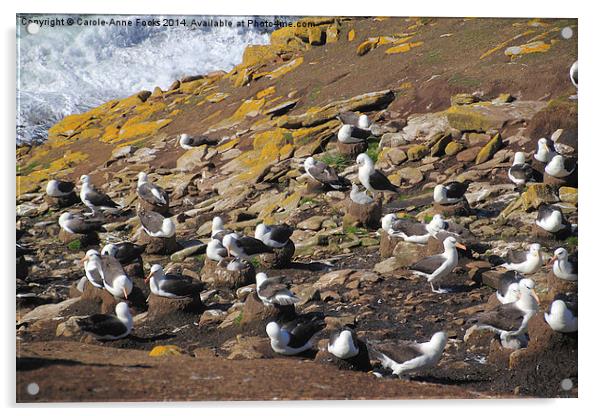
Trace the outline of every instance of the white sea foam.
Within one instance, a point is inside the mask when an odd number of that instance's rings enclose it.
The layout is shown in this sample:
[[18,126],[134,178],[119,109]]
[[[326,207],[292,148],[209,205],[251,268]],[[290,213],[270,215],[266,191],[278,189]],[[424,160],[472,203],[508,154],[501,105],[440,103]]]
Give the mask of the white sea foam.
[[[29,34],[25,27],[17,23],[17,144],[42,142],[46,138],[48,128],[66,115],[79,113],[112,99],[125,97],[143,89],[151,90],[156,86],[166,89],[174,80],[187,75],[203,74],[216,70],[228,71],[241,61],[244,48],[249,44],[269,44],[269,34],[264,30],[241,28],[141,27],[120,27],[42,26],[37,34]],[[135,19],[135,16],[111,16],[116,18]],[[247,18],[225,17],[234,21]]]

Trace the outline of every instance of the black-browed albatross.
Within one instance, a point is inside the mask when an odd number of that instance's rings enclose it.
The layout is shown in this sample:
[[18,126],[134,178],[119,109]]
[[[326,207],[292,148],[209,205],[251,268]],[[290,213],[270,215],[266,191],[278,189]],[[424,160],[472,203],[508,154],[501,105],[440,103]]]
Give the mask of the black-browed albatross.
[[255,233],[255,238],[262,241],[266,246],[274,248],[281,248],[287,245],[290,240],[290,238],[294,231],[294,228],[287,224],[272,225],[270,226],[261,223],[256,226]]
[[156,185],[149,181],[148,176],[145,172],[139,172],[138,177],[137,186],[136,190],[138,197],[150,204],[155,206],[162,207],[167,205],[169,198],[167,192],[162,188]]
[[77,325],[84,331],[90,333],[99,340],[115,340],[127,337],[131,333],[133,326],[133,319],[126,302],[121,302],[116,305],[115,311],[116,315],[97,314],[76,320]]
[[99,190],[92,184],[88,175],[82,175],[80,178],[81,185],[80,196],[81,201],[92,211],[90,215],[95,215],[99,210],[110,209],[116,210],[120,208],[118,204],[113,201],[109,196]]
[[338,175],[334,168],[321,161],[317,161],[311,156],[304,160],[304,168],[307,174],[316,181],[328,188],[336,190],[342,190],[347,189],[350,185],[350,181],[347,179]]
[[256,274],[256,291],[259,298],[265,305],[279,305],[283,306],[287,305],[291,305],[300,301],[300,299],[292,292],[290,290],[286,284],[282,283],[282,278],[276,277],[269,278],[265,273],[261,272]]
[[458,203],[464,199],[464,195],[469,186],[469,181],[461,182],[455,181],[451,181],[444,184],[440,184],[436,185],[433,191],[433,198],[434,202],[442,205],[446,205]]
[[58,223],[62,229],[71,234],[88,234],[92,232],[103,230],[103,224],[101,220],[92,218],[89,218],[82,215],[70,212],[64,212],[59,218]]
[[[458,263],[458,256],[457,247],[466,250],[465,246],[457,242],[456,237],[450,236],[443,241],[444,251],[443,253],[424,258],[408,268],[417,275],[426,277],[431,286],[432,291],[436,293],[448,293],[451,289],[441,289],[439,281],[451,273]],[[438,287],[436,290],[433,283],[437,283]]]
[[384,343],[377,346],[369,344],[369,351],[381,364],[386,369],[390,369],[394,375],[401,377],[408,373],[413,373],[436,366],[440,360],[447,343],[447,335],[445,331],[435,332],[429,341],[423,343],[419,343],[410,341],[401,341],[394,343]]
[[137,212],[143,229],[149,236],[157,238],[170,238],[175,234],[176,228],[173,221],[170,217],[166,217],[156,212],[142,209]]
[[293,320],[282,324],[273,321],[267,324],[266,328],[266,332],[270,340],[270,344],[272,348],[276,353],[284,355],[294,355],[302,353],[314,347],[315,337],[326,325],[322,319],[316,316],[308,317],[304,316],[300,316]]
[[435,215],[428,224],[419,223],[408,219],[399,218],[394,214],[386,214],[381,220],[382,227],[390,236],[399,237],[408,242],[420,244],[426,244],[430,237],[437,238],[437,234],[441,231],[448,229],[448,224],[439,213]]
[[53,179],[48,182],[46,189],[46,194],[51,197],[60,198],[72,195],[75,191],[75,183],[68,181],[64,181]]
[[577,258],[571,258],[565,248],[559,247],[561,248],[556,249],[553,256],[550,261],[553,265],[552,269],[555,276],[561,279],[572,281],[576,281],[578,278],[578,267]]
[[149,275],[144,282],[149,284],[152,293],[157,296],[171,298],[175,298],[194,297],[199,295],[203,287],[201,282],[185,276],[165,273],[161,265],[155,263],[151,268]]
[[359,167],[358,172],[358,179],[365,188],[373,194],[377,192],[386,192],[399,193],[401,192],[400,188],[392,184],[385,175],[374,167],[374,163],[368,154],[362,153],[356,157],[356,162]]

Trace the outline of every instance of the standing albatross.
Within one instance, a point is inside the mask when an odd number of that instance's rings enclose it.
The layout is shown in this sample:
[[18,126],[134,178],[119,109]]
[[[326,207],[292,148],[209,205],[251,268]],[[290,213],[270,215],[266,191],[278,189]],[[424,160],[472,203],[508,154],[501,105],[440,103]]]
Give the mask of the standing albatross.
[[92,184],[88,175],[83,175],[79,178],[81,183],[80,198],[82,201],[91,211],[90,215],[94,216],[101,210],[108,210],[112,209],[115,210],[120,208],[118,204],[113,201],[109,196],[99,190]]
[[374,163],[367,153],[361,153],[356,157],[356,162],[359,167],[358,172],[358,178],[362,185],[374,195],[377,191],[382,192],[400,193],[401,192],[400,188],[392,184],[385,175],[374,167]]
[[[432,291],[436,293],[448,293],[450,289],[441,289],[439,281],[451,273],[458,263],[458,258],[457,247],[466,250],[465,246],[457,242],[456,237],[450,236],[443,241],[444,251],[443,253],[427,257],[410,266],[409,269],[417,275],[426,277],[431,286]],[[438,286],[436,290],[433,284],[436,282]]]

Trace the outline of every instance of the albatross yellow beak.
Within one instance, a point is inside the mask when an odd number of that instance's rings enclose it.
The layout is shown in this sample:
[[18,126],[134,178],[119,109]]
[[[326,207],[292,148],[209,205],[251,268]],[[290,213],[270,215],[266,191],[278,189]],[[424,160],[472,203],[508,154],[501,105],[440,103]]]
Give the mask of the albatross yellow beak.
[[125,288],[121,289],[123,290],[124,297],[127,301],[128,298],[128,295],[126,290]]
[[89,258],[86,254],[80,261],[81,264],[85,263],[88,259],[89,261]]
[[558,258],[558,257],[554,255],[549,261],[548,264],[548,266],[553,264]]
[[467,247],[464,245],[460,243],[456,243],[455,246],[458,248],[465,250],[467,250]]
[[539,306],[540,304],[540,300],[538,296],[532,288],[531,291],[531,292],[536,301]]
[[145,279],[144,281],[146,285],[147,284],[148,284],[149,281],[154,274],[154,273],[151,272]]

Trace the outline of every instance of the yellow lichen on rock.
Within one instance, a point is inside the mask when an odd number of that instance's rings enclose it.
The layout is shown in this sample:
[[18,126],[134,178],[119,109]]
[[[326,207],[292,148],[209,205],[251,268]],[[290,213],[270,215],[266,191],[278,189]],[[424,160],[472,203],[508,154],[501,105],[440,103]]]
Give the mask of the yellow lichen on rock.
[[356,33],[354,29],[352,29],[348,32],[347,39],[350,42],[354,40],[356,35]]
[[393,54],[407,52],[414,48],[421,46],[424,42],[415,42],[413,43],[403,43],[399,45],[390,48],[385,51],[386,54]]
[[[231,94],[220,92],[216,92],[207,96],[205,100],[212,103],[217,103],[222,101],[230,95]],[[200,103],[196,105],[201,105],[201,103]]]
[[[30,165],[36,166],[33,171],[24,176],[17,176],[17,196],[22,194],[27,193],[40,186],[51,177],[55,177],[57,173],[64,175],[73,171],[74,165],[88,159],[89,155],[82,152],[75,152],[67,150],[62,157],[56,159],[46,164],[43,157],[48,153],[41,152],[36,158],[29,161]],[[36,164],[40,165],[39,169]]]
[[178,346],[174,345],[167,345],[163,346],[157,346],[152,349],[149,353],[148,355],[151,357],[172,356],[175,355],[182,355],[183,352]]
[[260,91],[256,94],[256,98],[260,99],[266,97],[275,93],[275,86],[272,86]]
[[162,119],[162,120],[143,122],[132,124],[124,125],[119,132],[118,136],[109,142],[113,143],[117,141],[126,140],[141,136],[147,136],[151,135],[155,133],[161,128],[167,125],[171,122],[171,119]]
[[533,53],[543,52],[547,52],[550,48],[552,44],[547,44],[542,41],[537,41],[522,45],[509,47],[504,52],[506,56],[510,56],[511,58],[516,56],[528,54]]
[[276,79],[293,70],[303,63],[304,59],[303,57],[298,57],[283,65],[273,71],[269,72],[266,76],[270,79]]

